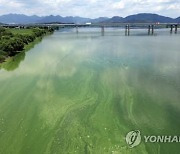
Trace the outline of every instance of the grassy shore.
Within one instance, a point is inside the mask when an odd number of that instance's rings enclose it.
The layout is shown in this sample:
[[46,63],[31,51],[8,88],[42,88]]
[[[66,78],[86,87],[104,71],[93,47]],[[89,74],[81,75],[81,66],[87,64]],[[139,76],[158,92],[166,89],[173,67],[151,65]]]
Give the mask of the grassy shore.
[[25,54],[25,53],[31,49],[32,48],[43,39],[41,38],[43,37],[39,37],[37,38],[32,42],[25,46],[23,51],[19,53],[14,56],[11,56],[10,58],[10,56],[5,59],[5,61],[0,63],[0,69],[3,68],[8,71],[11,71],[15,69],[19,66],[20,62],[22,62],[24,60]]
[[30,29],[17,29],[13,28],[8,30],[14,34],[20,34],[24,35],[29,34],[33,34],[32,28]]
[[34,28],[24,29],[7,29],[0,27],[0,63],[2,63],[6,61],[12,57],[20,53],[28,50],[29,49],[45,35],[52,33],[55,30],[51,29]]

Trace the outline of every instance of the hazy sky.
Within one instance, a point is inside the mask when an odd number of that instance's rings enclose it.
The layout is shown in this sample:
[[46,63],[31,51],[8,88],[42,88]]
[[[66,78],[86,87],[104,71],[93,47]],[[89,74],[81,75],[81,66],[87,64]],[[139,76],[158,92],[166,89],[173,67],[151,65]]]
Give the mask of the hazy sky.
[[176,17],[180,16],[180,0],[0,0],[0,15],[10,13],[14,13],[30,15],[39,15],[41,16],[54,14],[52,15],[71,16],[76,16],[89,17],[93,18],[103,16],[111,17],[117,15],[115,16],[120,16],[124,17],[131,14],[142,13],[156,13],[172,17]]

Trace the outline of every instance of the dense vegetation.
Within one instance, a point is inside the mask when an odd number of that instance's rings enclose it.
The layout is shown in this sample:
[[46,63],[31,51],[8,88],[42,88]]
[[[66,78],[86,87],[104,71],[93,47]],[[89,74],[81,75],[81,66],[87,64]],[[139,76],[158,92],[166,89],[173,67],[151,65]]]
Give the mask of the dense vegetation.
[[[46,34],[49,33],[53,32],[53,29],[39,28],[33,28],[31,29],[31,33],[24,34],[19,33],[15,33],[11,32],[11,29],[6,29],[2,27],[0,27],[0,62],[4,61],[8,56],[13,56],[22,51],[23,51],[25,46],[34,41],[37,37],[41,37]],[[20,29],[19,31],[21,31]]]

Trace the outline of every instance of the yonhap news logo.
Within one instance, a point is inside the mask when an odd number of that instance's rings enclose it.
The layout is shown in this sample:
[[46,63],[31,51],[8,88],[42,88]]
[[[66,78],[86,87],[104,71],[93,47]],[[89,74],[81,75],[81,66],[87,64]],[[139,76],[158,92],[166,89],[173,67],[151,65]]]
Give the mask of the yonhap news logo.
[[175,134],[175,136],[165,135],[145,135],[143,136],[139,130],[136,130],[128,132],[125,139],[127,144],[130,148],[132,148],[138,146],[143,140],[145,143],[149,143],[147,142],[152,143],[180,143],[180,136],[176,136]]
[[139,130],[134,130],[136,131],[130,131],[126,136],[126,141],[130,148],[132,148],[140,144],[141,140],[141,135]]

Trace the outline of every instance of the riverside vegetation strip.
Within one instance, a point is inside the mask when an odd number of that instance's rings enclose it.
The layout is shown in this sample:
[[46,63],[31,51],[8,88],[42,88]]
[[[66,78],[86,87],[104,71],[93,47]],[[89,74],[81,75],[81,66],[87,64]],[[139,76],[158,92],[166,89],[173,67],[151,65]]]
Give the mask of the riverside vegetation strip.
[[16,54],[21,52],[24,51],[25,47],[32,42],[34,42],[36,38],[39,38],[49,33],[51,33],[55,30],[51,28],[50,29],[44,28],[38,28],[20,29],[6,29],[2,27],[0,27],[0,62],[6,61],[4,60],[8,57],[10,57],[16,55]]

